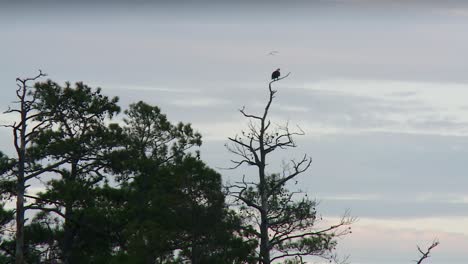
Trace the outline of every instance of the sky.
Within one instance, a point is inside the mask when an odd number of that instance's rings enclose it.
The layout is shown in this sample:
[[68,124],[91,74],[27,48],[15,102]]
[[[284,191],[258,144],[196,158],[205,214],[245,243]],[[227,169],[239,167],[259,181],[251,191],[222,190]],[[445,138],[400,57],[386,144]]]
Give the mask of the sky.
[[[38,4],[32,1],[0,2],[0,104],[5,111],[14,99],[15,78],[35,75],[40,68],[58,83],[82,81],[94,87],[101,86],[105,94],[119,97],[122,108],[140,100],[160,106],[172,121],[190,122],[203,135],[202,158],[229,182],[250,171],[246,167],[235,171],[224,170],[233,158],[224,147],[227,139],[246,128],[246,121],[237,111],[244,106],[250,113],[259,113],[267,100],[267,86],[272,71],[280,67],[283,75],[291,71],[290,77],[274,84],[278,92],[271,110],[273,124],[299,125],[307,135],[297,138],[298,147],[291,151],[278,153],[272,158],[270,172],[279,171],[281,162],[307,153],[313,160],[311,169],[299,179],[299,188],[320,202],[318,210],[329,222],[336,221],[347,208],[359,219],[353,226],[353,233],[339,241],[338,253],[356,264],[386,264],[409,263],[418,258],[416,246],[426,247],[435,239],[441,241],[428,263],[439,264],[467,264],[468,232],[468,93],[468,33],[468,5],[461,1],[376,1],[356,0],[223,2],[199,1],[134,1],[131,5],[123,1],[70,3],[48,0]],[[12,151],[10,131],[0,128],[0,149],[8,154]],[[0,115],[0,122],[11,122],[11,116]],[[271,51],[279,51],[275,56],[268,55]]]

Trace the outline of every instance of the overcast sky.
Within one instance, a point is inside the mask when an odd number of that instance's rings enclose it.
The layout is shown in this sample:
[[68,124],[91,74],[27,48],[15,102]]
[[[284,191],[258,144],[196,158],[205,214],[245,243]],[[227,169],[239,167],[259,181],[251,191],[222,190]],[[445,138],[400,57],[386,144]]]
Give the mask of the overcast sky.
[[[417,258],[416,244],[425,246],[437,237],[441,242],[429,262],[435,264],[467,264],[468,234],[468,61],[468,6],[460,1],[408,1],[324,0],[311,3],[280,1],[267,1],[228,3],[204,1],[154,4],[138,0],[134,4],[114,3],[65,4],[58,1],[24,2],[20,4],[0,4],[0,104],[5,109],[14,99],[15,77],[33,76],[40,68],[55,81],[83,81],[88,84],[102,87],[105,94],[119,96],[122,107],[140,100],[160,106],[172,121],[190,122],[205,136],[201,155],[213,168],[227,167],[232,156],[223,148],[227,138],[240,132],[246,124],[237,110],[245,105],[248,111],[258,113],[266,102],[268,77],[278,66],[284,74],[291,71],[290,77],[276,84],[277,93],[271,114],[275,124],[298,124],[308,134],[298,139],[298,149],[274,157],[272,164],[280,164],[282,160],[307,153],[313,157],[312,168],[300,180],[301,188],[320,201],[319,211],[332,220],[349,208],[360,220],[354,225],[354,233],[340,242],[339,254],[351,254],[350,262],[358,264],[387,264],[408,263]],[[0,129],[0,149],[11,154],[11,139],[9,130]],[[227,182],[249,170],[231,171],[220,170]],[[0,115],[1,123],[11,120],[8,116]],[[273,56],[266,55],[273,50],[280,52]],[[269,172],[279,169],[273,165]]]

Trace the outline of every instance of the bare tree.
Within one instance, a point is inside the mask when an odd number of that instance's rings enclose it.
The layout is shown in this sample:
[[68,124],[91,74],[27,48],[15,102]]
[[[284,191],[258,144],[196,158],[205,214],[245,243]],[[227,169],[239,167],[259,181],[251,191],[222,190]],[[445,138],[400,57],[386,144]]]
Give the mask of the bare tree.
[[16,229],[15,264],[21,264],[25,263],[24,256],[24,235],[25,213],[25,195],[28,181],[53,168],[60,166],[65,161],[60,161],[46,166],[42,166],[28,154],[27,149],[31,145],[33,140],[46,125],[46,120],[39,121],[38,117],[43,114],[35,110],[36,94],[35,89],[28,84],[35,81],[47,75],[39,70],[38,74],[31,78],[16,78],[17,85],[16,94],[17,101],[13,102],[17,105],[17,108],[9,108],[5,113],[14,113],[19,115],[19,122],[3,126],[11,128],[13,133],[13,142],[16,153],[16,157],[13,161],[13,165],[6,177],[13,179],[11,193],[16,196]]
[[231,194],[240,205],[240,210],[244,217],[251,220],[254,226],[252,230],[253,236],[259,243],[258,263],[268,264],[278,260],[290,260],[295,259],[299,263],[304,263],[303,256],[317,256],[331,260],[336,258],[334,251],[336,244],[335,238],[350,233],[350,224],[355,220],[347,214],[335,225],[329,226],[321,229],[316,227],[318,217],[315,210],[316,202],[308,199],[306,195],[298,191],[291,191],[286,188],[286,184],[293,181],[297,182],[296,177],[305,172],[311,165],[312,159],[305,154],[300,160],[292,160],[283,166],[282,173],[270,174],[266,171],[268,157],[273,151],[282,149],[295,148],[294,136],[304,135],[303,131],[299,128],[295,131],[291,131],[288,125],[282,126],[273,126],[268,116],[270,108],[277,91],[272,89],[273,83],[288,77],[289,73],[285,76],[271,81],[268,87],[269,97],[262,114],[258,115],[247,113],[245,107],[240,110],[241,114],[249,120],[248,129],[235,136],[229,138],[230,143],[226,145],[227,149],[238,157],[232,161],[234,165],[232,170],[242,165],[254,166],[258,172],[253,180],[244,176],[242,180],[229,186]]
[[421,256],[419,260],[415,261],[418,264],[422,264],[424,260],[430,257],[430,253],[432,249],[433,249],[439,245],[439,241],[435,240],[434,240],[430,246],[425,251],[423,250],[418,246],[417,248]]

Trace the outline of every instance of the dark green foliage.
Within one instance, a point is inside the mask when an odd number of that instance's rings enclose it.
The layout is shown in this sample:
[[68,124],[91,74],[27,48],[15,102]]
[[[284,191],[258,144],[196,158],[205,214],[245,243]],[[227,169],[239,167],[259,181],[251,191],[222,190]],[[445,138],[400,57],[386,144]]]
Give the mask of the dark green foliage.
[[[245,260],[252,250],[251,245],[244,243],[241,237],[236,235],[240,227],[240,220],[226,208],[221,183],[221,176],[195,157],[186,153],[189,148],[201,145],[201,136],[193,131],[190,125],[180,123],[175,126],[170,124],[158,108],[140,102],[130,106],[125,123],[124,131],[128,139],[124,149],[116,152],[117,157],[126,157],[126,160],[114,158],[113,168],[118,168],[123,189],[128,197],[127,212],[131,216],[123,231],[126,243],[123,247],[128,249],[126,257],[123,253],[119,257],[123,264],[130,259],[135,263],[168,263],[189,260],[193,263],[219,263],[220,258],[227,263]],[[230,243],[236,246],[234,249]]]
[[[171,124],[158,107],[141,102],[129,106],[122,126],[108,123],[120,110],[116,99],[102,95],[100,89],[95,90],[82,83],[72,86],[68,83],[63,87],[49,80],[34,86],[34,107],[37,111],[33,118],[42,125],[30,138],[31,145],[26,151],[30,171],[42,170],[47,173],[38,175],[45,184],[45,190],[30,198],[33,203],[25,207],[36,215],[27,222],[25,229],[25,260],[29,263],[188,263],[255,263],[252,253],[257,243],[244,241],[247,233],[242,227],[242,221],[235,213],[226,207],[220,174],[207,167],[200,159],[198,151],[189,152],[193,147],[201,146],[201,135],[193,130],[190,124]],[[14,241],[8,238],[2,239],[4,250],[0,248],[0,263],[14,255]],[[0,154],[0,172],[10,172],[14,164],[6,157]],[[1,186],[5,193],[15,186],[5,179]],[[8,222],[13,213],[0,211],[0,218]],[[48,163],[59,163],[58,167],[46,168]]]
[[76,83],[76,87],[71,87],[69,82],[64,88],[49,80],[43,83],[38,83],[35,85],[37,96],[36,108],[43,113],[37,117],[37,121],[47,120],[49,125],[47,129],[42,130],[40,134],[34,141],[35,146],[31,151],[40,157],[63,159],[64,157],[72,159],[94,159],[111,146],[112,138],[107,134],[107,128],[104,124],[105,118],[111,118],[119,112],[121,108],[116,104],[119,98],[115,97],[111,99],[101,94],[101,90],[99,88],[95,91],[82,83]]
[[16,161],[10,158],[1,152],[0,153],[0,194],[1,192],[0,199],[2,199],[11,198],[15,193],[16,183],[11,174],[11,172],[15,166]]
[[180,123],[176,125],[171,124],[157,106],[151,106],[141,101],[137,103],[130,105],[129,109],[125,111],[126,117],[124,120],[125,125],[122,129],[115,126],[112,127],[115,137],[121,137],[121,149],[114,151],[111,155],[112,169],[123,177],[132,177],[132,173],[136,171],[152,171],[161,165],[167,163],[179,161],[185,155],[185,151],[193,147],[201,145],[201,135],[193,130],[190,124],[186,124]]
[[[70,264],[73,252],[81,243],[77,238],[82,226],[90,226],[83,217],[83,209],[88,207],[89,202],[93,199],[91,191],[107,178],[102,173],[105,163],[105,157],[115,143],[104,122],[119,112],[119,108],[116,104],[117,98],[110,99],[102,95],[99,89],[93,91],[90,87],[78,82],[74,88],[67,82],[64,88],[50,80],[46,82],[36,84],[31,92],[34,98],[32,105],[36,112],[32,117],[42,126],[32,131],[28,140],[32,143],[26,152],[28,171],[33,171],[43,168],[42,164],[53,161],[61,165],[44,170],[51,179],[46,183],[47,191],[38,195],[33,204],[26,206],[28,210],[39,210],[50,215],[38,215],[41,222],[32,222],[25,230],[26,237],[25,243],[29,248],[27,254],[31,255],[37,249],[47,249],[48,254],[40,253],[39,260],[44,261],[52,258],[59,258]],[[46,237],[48,233],[48,241],[42,241],[38,238]]]
[[0,263],[7,263],[13,259],[14,253],[14,244],[10,239],[8,230],[9,226],[14,219],[14,212],[11,210],[6,210],[3,204],[0,204]]
[[5,174],[12,169],[14,165],[14,161],[8,158],[4,153],[0,152],[0,175],[4,175]]
[[[172,185],[162,187],[167,191],[166,196],[161,188],[152,193],[152,199],[162,193],[161,200],[153,202],[164,206],[170,214],[166,216],[173,230],[177,230],[176,234],[172,236],[172,245],[183,251],[179,259],[186,259],[193,263],[218,263],[222,261],[232,263],[241,261],[247,257],[250,251],[249,244],[244,244],[241,238],[232,235],[240,228],[240,220],[228,211],[224,203],[224,195],[221,191],[221,178],[219,174],[208,168],[202,162],[187,156],[182,163],[165,168],[160,174],[167,179],[161,179]],[[164,201],[165,197],[174,199]],[[236,244],[236,248],[232,248],[232,244]]]

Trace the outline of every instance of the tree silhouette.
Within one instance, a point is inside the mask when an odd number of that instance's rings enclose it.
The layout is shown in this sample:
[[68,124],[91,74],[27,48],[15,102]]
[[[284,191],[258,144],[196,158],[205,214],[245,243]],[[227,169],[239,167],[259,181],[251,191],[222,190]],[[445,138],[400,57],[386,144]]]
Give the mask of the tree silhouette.
[[19,115],[19,121],[4,126],[12,129],[13,135],[13,142],[16,153],[16,157],[11,160],[11,166],[3,174],[3,179],[4,192],[9,192],[16,197],[16,204],[15,217],[16,221],[15,250],[15,264],[21,264],[25,263],[24,256],[24,235],[25,213],[26,209],[25,205],[26,191],[29,186],[27,184],[28,181],[39,176],[43,173],[57,167],[67,161],[62,159],[50,164],[43,166],[28,150],[33,144],[33,142],[43,130],[49,126],[48,119],[42,116],[47,112],[38,111],[37,103],[38,99],[38,90],[29,84],[47,75],[40,71],[40,69],[36,76],[29,78],[16,78],[17,85],[16,94],[17,101],[13,102],[18,106],[15,108],[10,108],[4,113]]
[[254,166],[258,171],[253,179],[248,179],[244,176],[242,180],[229,186],[231,194],[240,205],[240,210],[245,219],[249,219],[254,227],[252,236],[259,241],[258,263],[269,264],[276,260],[294,258],[301,263],[304,256],[317,256],[328,259],[336,259],[334,252],[337,237],[350,233],[350,225],[354,220],[347,214],[335,225],[320,229],[315,226],[318,220],[315,208],[316,202],[308,199],[306,195],[300,196],[300,191],[291,191],[286,188],[287,183],[294,180],[311,166],[312,159],[305,154],[300,160],[292,160],[282,168],[284,172],[271,174],[266,171],[268,163],[268,157],[274,151],[297,147],[293,137],[305,134],[300,128],[296,131],[290,130],[289,125],[273,127],[268,115],[277,91],[272,89],[272,84],[288,77],[290,73],[282,77],[271,81],[268,86],[269,96],[263,112],[259,115],[247,113],[245,107],[240,110],[241,114],[249,120],[248,129],[233,137],[229,138],[230,143],[226,145],[227,149],[238,157],[232,161],[234,165],[232,169],[238,168],[242,165]]

